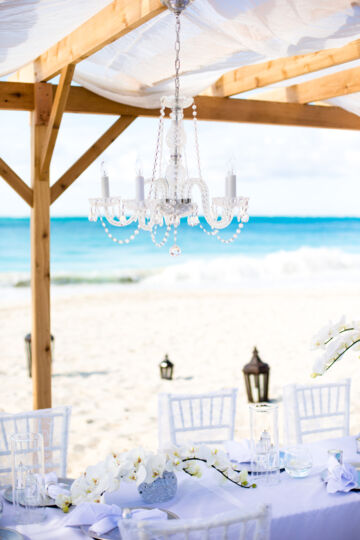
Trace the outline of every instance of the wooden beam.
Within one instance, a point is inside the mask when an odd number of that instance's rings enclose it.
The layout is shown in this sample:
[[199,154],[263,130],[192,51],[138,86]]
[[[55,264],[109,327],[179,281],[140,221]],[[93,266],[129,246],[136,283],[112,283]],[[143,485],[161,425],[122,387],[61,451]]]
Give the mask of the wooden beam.
[[89,166],[111,143],[135,120],[135,116],[121,116],[72,166],[65,172],[51,188],[51,204],[55,201]]
[[0,158],[0,176],[17,192],[31,208],[33,204],[33,190],[8,166],[4,160]]
[[[313,105],[311,106],[293,103],[275,103],[264,101],[244,99],[215,98],[204,96],[197,96],[196,101],[198,108],[198,119],[210,121],[236,122],[313,127],[360,130],[359,117],[340,108],[331,106],[327,107]],[[133,107],[103,98],[81,87],[73,86],[70,90],[65,111],[73,113],[97,114],[156,117],[160,114],[158,109],[148,109]],[[33,94],[33,85],[24,83],[4,83],[0,81],[0,109],[33,110],[33,104],[30,98]],[[9,105],[7,98],[1,99],[3,87],[7,96],[13,95],[14,104]],[[191,110],[185,110],[185,118],[191,118]],[[56,86],[46,85],[53,89],[51,94],[55,94]],[[19,93],[18,98],[13,94]]]
[[290,103],[303,103],[301,104],[316,102],[340,96],[346,95],[360,91],[360,67],[356,67],[348,70],[341,71],[298,84],[287,87],[278,88],[262,93],[257,94],[254,98],[258,100],[267,101],[285,102]]
[[34,84],[19,83],[4,81],[0,81],[0,110],[29,111],[34,110]]
[[226,97],[236,95],[248,91],[263,87],[285,80],[355,60],[360,59],[360,40],[356,40],[340,48],[329,49],[303,55],[281,58],[257,64],[242,67],[225,74],[206,90],[201,95],[220,97]]
[[46,171],[49,172],[49,168],[60,126],[63,114],[66,104],[75,67],[75,64],[71,64],[62,69],[60,80],[56,90],[54,101],[53,103],[43,146],[43,153],[41,159],[41,175]]
[[93,54],[107,45],[115,41],[149,20],[155,17],[167,9],[160,0],[113,0],[113,2],[104,8],[70,34],[61,40],[36,59],[33,63],[33,67],[26,66],[14,75],[13,80],[24,82],[47,81],[60,73],[62,69],[70,63],[77,63]]
[[[249,123],[328,128],[360,130],[360,117],[337,107],[312,106],[288,103],[276,103],[242,99],[216,98],[204,96],[199,96],[195,98],[198,109],[197,117],[199,120],[241,123]],[[69,96],[67,109],[72,112],[112,114],[121,114],[133,116],[158,116],[160,112],[156,109],[145,109],[125,105],[105,99],[80,87],[73,87]],[[184,118],[192,119],[192,108],[184,110]]]
[[[50,194],[49,175],[47,170],[41,176],[40,165],[47,130],[46,117],[50,116],[51,106],[47,97],[46,84],[41,83],[35,85],[35,109],[31,115],[31,167],[33,194],[33,206],[31,214],[31,277],[32,299],[32,332],[31,336],[32,358],[33,402],[34,409],[38,409],[51,407],[51,352],[50,329]],[[48,105],[48,115],[43,114]]]

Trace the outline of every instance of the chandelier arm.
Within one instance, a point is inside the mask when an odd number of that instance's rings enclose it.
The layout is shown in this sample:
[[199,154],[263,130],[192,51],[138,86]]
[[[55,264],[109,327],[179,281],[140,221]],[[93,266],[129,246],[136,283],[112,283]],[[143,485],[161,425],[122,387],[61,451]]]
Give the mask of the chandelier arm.
[[114,217],[109,214],[108,210],[105,206],[104,209],[104,216],[108,222],[109,223],[114,226],[119,227],[124,227],[129,225],[133,223],[137,220],[137,216],[133,215],[128,218],[127,219],[125,215],[121,215],[118,219],[119,220],[115,220]]
[[200,191],[202,204],[203,214],[206,221],[211,228],[216,229],[223,229],[227,227],[231,222],[233,218],[233,214],[229,212],[219,220],[218,218],[218,214],[212,211],[209,201],[209,196],[207,184],[200,178],[196,178],[187,180],[184,184],[184,197],[189,198],[193,187],[197,187]]

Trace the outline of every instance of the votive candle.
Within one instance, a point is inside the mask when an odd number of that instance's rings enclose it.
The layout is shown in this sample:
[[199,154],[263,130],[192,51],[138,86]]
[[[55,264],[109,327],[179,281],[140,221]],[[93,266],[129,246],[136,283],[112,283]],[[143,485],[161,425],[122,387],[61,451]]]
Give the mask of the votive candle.
[[144,178],[140,173],[136,178],[135,182],[136,194],[136,200],[139,201],[144,201]]
[[102,197],[104,198],[108,198],[110,197],[109,182],[109,178],[104,169],[101,179],[101,187]]

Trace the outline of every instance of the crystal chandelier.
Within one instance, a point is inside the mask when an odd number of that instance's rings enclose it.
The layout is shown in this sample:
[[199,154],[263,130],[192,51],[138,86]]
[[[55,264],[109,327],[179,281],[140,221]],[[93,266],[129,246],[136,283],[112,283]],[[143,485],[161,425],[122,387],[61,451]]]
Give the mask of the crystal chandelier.
[[[188,225],[192,227],[199,226],[204,233],[225,244],[230,244],[238,237],[244,222],[248,222],[248,198],[236,195],[236,176],[233,170],[228,171],[225,182],[225,196],[213,198],[210,203],[208,187],[202,176],[200,158],[197,123],[197,108],[193,98],[180,95],[180,14],[192,0],[162,0],[175,15],[176,40],[175,45],[175,95],[161,98],[161,103],[156,148],[151,179],[145,180],[139,169],[135,184],[136,194],[135,199],[127,200],[117,196],[110,196],[108,175],[103,167],[101,180],[102,198],[90,199],[90,208],[89,221],[97,221],[98,217],[106,233],[113,242],[120,244],[128,244],[135,239],[141,230],[148,231],[154,244],[162,248],[173,234],[173,243],[168,252],[173,256],[179,255],[181,250],[177,243],[177,234],[181,219],[186,217]],[[183,123],[184,109],[192,106],[193,125],[198,174],[196,178],[189,178],[185,150],[186,141]],[[163,176],[164,121],[166,108],[170,109],[170,127],[165,137],[165,141],[168,148],[168,162]],[[108,224],[118,227],[136,226],[127,239],[118,239],[109,232]],[[238,221],[234,234],[224,239],[220,232],[231,224],[234,218]],[[200,196],[202,214],[205,221],[205,227],[199,220],[199,206],[192,197],[196,187]]]

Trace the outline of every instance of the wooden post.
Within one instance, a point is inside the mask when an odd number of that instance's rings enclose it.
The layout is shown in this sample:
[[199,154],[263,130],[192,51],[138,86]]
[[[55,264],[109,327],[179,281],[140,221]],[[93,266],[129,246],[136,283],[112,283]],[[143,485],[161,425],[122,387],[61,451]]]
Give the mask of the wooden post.
[[52,99],[51,85],[44,83],[36,83],[34,89],[34,110],[31,114],[31,171],[33,194],[33,207],[31,213],[31,276],[32,298],[32,369],[33,391],[33,409],[38,409],[51,407],[51,353],[50,330],[50,198],[49,169],[44,170],[41,176],[41,158],[51,109]]

